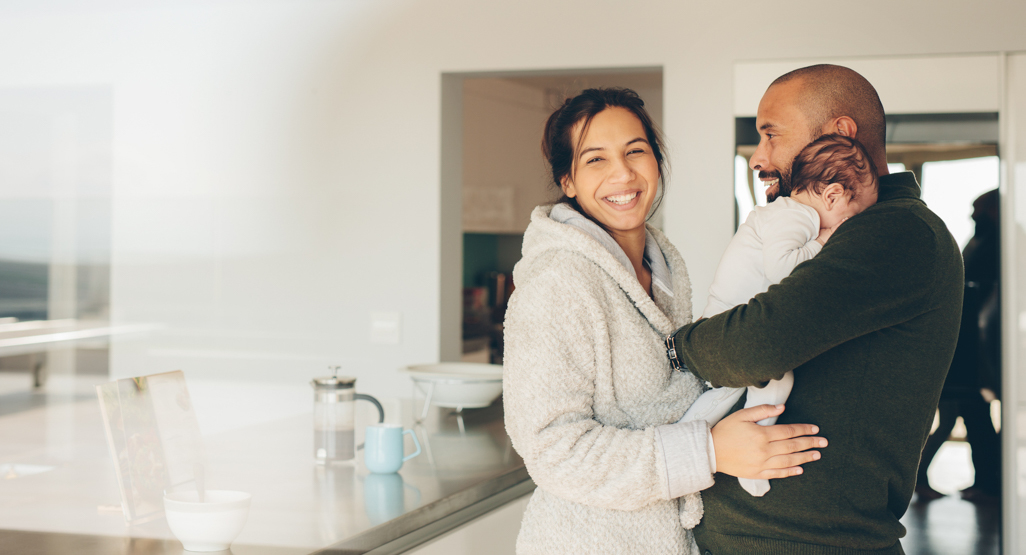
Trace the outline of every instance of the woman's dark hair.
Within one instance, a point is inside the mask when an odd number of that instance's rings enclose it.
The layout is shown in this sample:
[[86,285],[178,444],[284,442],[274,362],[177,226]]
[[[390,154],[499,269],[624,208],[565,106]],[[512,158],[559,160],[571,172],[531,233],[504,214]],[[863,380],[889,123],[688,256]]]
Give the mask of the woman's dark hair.
[[806,146],[793,160],[789,176],[781,180],[781,196],[788,196],[809,189],[818,194],[830,183],[840,183],[849,197],[854,200],[863,190],[867,192],[878,189],[878,173],[873,160],[860,142],[852,138],[836,134],[828,134],[820,137]]
[[[644,107],[644,102],[635,91],[627,88],[595,88],[585,90],[577,96],[567,99],[547,120],[542,141],[542,151],[551,168],[552,184],[561,192],[558,203],[567,203],[584,216],[595,221],[581,209],[575,198],[568,197],[562,191],[562,180],[566,177],[574,178],[576,154],[592,120],[596,115],[609,108],[616,107],[628,110],[638,118],[644,128],[647,139],[658,165],[661,186],[650,213],[654,214],[662,200],[670,164],[663,154],[664,147],[661,135]],[[581,132],[577,142],[573,141],[573,129],[580,121]]]

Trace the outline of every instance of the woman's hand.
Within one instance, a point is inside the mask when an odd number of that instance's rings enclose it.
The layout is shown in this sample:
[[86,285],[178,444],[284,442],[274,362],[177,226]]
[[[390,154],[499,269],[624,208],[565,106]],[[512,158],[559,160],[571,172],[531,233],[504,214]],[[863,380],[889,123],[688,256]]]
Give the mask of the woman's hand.
[[712,428],[717,471],[741,478],[760,479],[772,479],[799,475],[803,471],[800,465],[820,458],[820,453],[809,449],[827,446],[827,439],[820,437],[807,437],[819,432],[818,426],[807,424],[792,424],[761,426],[755,423],[762,419],[779,415],[784,411],[784,405],[760,405],[740,410],[726,417]]

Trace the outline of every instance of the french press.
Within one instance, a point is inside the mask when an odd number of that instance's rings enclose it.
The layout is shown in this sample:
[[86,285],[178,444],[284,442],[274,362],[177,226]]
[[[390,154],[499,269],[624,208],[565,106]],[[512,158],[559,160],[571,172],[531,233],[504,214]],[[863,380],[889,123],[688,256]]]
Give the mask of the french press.
[[[372,396],[355,392],[356,378],[333,375],[326,377],[315,378],[311,383],[314,389],[314,454],[316,462],[321,464],[350,461],[354,459],[356,450],[355,439],[355,405],[357,400],[370,401],[378,409],[379,423],[384,421],[384,410],[379,401]],[[337,374],[338,366],[332,369]]]

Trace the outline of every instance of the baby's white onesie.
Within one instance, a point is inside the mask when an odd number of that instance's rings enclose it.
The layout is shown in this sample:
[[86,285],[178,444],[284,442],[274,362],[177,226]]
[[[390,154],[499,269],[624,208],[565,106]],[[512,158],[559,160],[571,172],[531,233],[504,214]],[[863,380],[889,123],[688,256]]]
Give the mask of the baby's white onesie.
[[[816,210],[787,197],[779,197],[765,207],[757,207],[739,228],[720,260],[702,317],[707,318],[749,301],[789,275],[798,264],[814,257],[823,248],[816,240],[820,230],[820,219]],[[703,394],[689,409],[680,421],[706,420],[712,426],[722,419],[747,388],[715,388]],[[793,384],[793,373],[789,371],[779,380],[772,380],[763,388],[749,386],[745,408],[765,404],[779,404],[785,402]],[[753,496],[763,496],[770,488],[769,481],[739,478],[740,485]],[[757,422],[764,426],[776,423],[776,416]]]

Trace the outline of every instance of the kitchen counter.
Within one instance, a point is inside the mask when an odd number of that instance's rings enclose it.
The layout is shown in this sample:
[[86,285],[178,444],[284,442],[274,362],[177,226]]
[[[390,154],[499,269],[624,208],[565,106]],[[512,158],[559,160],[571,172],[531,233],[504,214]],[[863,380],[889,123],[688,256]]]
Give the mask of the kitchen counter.
[[[253,496],[246,526],[230,549],[234,555],[371,554],[400,553],[533,491],[534,487],[503,429],[501,402],[485,409],[463,411],[462,421],[448,410],[432,409],[426,421],[414,426],[412,401],[383,399],[387,420],[414,429],[424,450],[421,455],[406,462],[398,474],[371,475],[360,462],[322,466],[313,462],[312,395],[308,387],[247,389],[247,385],[188,383],[205,438],[207,488],[245,490]],[[0,416],[0,499],[0,552],[37,554],[68,553],[178,554],[183,550],[162,519],[128,527],[120,510],[120,497],[95,394],[79,384],[25,410]],[[265,403],[254,402],[254,396],[275,399],[279,411],[254,412]],[[200,410],[210,399],[217,399],[220,410]],[[358,430],[371,419],[370,413],[358,414]],[[225,395],[244,395],[236,405]]]

